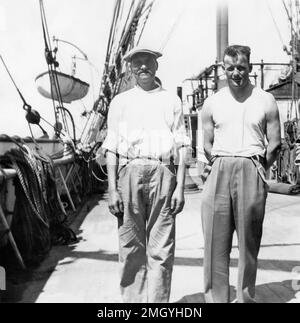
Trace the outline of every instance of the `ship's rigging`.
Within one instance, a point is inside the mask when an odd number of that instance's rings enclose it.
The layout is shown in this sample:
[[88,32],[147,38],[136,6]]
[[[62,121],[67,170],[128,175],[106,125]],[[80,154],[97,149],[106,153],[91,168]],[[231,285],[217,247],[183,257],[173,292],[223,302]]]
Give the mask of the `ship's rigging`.
[[[135,1],[131,1],[127,14],[124,14],[126,1],[116,0],[115,4],[112,22],[107,47],[104,68],[98,97],[90,114],[81,137],[81,146],[84,150],[89,149],[94,146],[96,142],[101,142],[103,139],[103,130],[105,126],[109,103],[116,94],[132,86],[132,80],[127,66],[123,64],[122,58],[127,52],[140,42],[144,29],[153,6],[154,0],[149,3],[145,0]],[[123,26],[120,23],[125,19]]]
[[[68,211],[74,211],[77,206],[75,202],[82,203],[84,196],[99,187],[95,180],[103,181],[106,173],[100,159],[100,169],[96,160],[98,156],[97,152],[106,134],[106,121],[109,105],[114,96],[132,86],[134,82],[127,65],[123,63],[123,58],[130,49],[142,41],[144,30],[153,9],[154,1],[141,0],[137,1],[116,0],[106,52],[105,63],[98,96],[90,112],[86,113],[87,119],[84,129],[80,135],[75,131],[76,127],[71,111],[64,106],[78,98],[82,98],[88,89],[88,84],[75,78],[76,60],[80,59],[89,63],[87,54],[74,44],[66,40],[54,38],[55,47],[52,49],[43,1],[40,0],[40,10],[45,48],[45,54],[48,70],[45,75],[50,81],[48,96],[52,101],[55,124],[51,124],[29,105],[12,76],[2,56],[0,57],[22,101],[35,149],[31,151],[23,140],[6,137],[19,148],[13,149],[0,158],[1,194],[7,195],[6,185],[10,180],[6,168],[15,171],[16,193],[18,199],[14,211],[5,207],[0,210],[1,219],[14,212],[13,232],[25,262],[14,245],[15,251],[23,268],[31,262],[40,261],[48,251],[52,243],[67,244],[76,240],[74,233],[67,227]],[[262,61],[254,64],[255,70],[251,76],[254,83],[271,92],[286,109],[286,119],[284,123],[283,149],[276,163],[272,168],[271,176],[280,183],[299,184],[300,146],[299,102],[300,96],[300,16],[299,1],[282,1],[289,22],[291,31],[291,43],[283,48],[289,56],[290,63],[267,63]],[[195,115],[200,111],[205,99],[222,86],[223,77],[219,60],[204,70],[191,80],[197,84],[188,98],[192,100],[192,111]],[[46,123],[55,129],[57,140],[63,143],[64,149],[50,156],[44,155],[32,133],[31,125],[38,125],[44,134],[47,133],[40,122]],[[72,56],[72,67],[71,76],[60,72],[57,55],[59,43],[64,43],[76,49],[81,54]],[[275,67],[284,67],[282,75],[268,89],[265,75]],[[64,94],[63,77],[72,82],[72,91],[77,83],[81,89],[72,93],[67,89]],[[162,45],[165,46],[178,22],[179,16]],[[64,188],[58,187],[59,180],[63,182]],[[71,158],[62,161],[62,156]],[[11,234],[7,225],[6,230]],[[39,259],[34,259],[37,254]]]
[[[104,68],[100,88],[99,95],[89,115],[78,145],[79,149],[84,156],[85,154],[85,159],[91,169],[93,175],[98,180],[102,180],[95,172],[94,168],[100,168],[100,176],[106,175],[103,165],[105,162],[99,159],[97,153],[98,149],[100,148],[106,134],[106,121],[110,102],[115,95],[132,87],[134,81],[128,67],[123,61],[124,55],[141,41],[144,29],[147,22],[155,0],[148,2],[145,0],[131,1],[128,11],[124,15],[126,2],[121,0],[116,0],[114,10],[112,22],[107,47]],[[98,157],[98,164],[94,163]],[[122,24],[125,18],[125,23]]]
[[[76,237],[66,222],[69,218],[70,212],[76,211],[77,203],[82,203],[87,195],[92,192],[99,191],[99,185],[95,183],[95,176],[98,180],[103,181],[103,173],[95,169],[95,155],[101,143],[98,135],[105,127],[109,104],[114,96],[132,85],[127,68],[123,63],[122,57],[135,45],[140,41],[146,24],[153,5],[153,1],[139,0],[132,0],[128,9],[128,1],[116,0],[108,44],[104,69],[99,95],[90,113],[83,133],[78,138],[75,129],[75,123],[71,112],[66,108],[65,104],[84,97],[87,92],[89,85],[75,77],[76,63],[77,58],[88,61],[87,55],[77,46],[67,41],[55,38],[56,46],[52,49],[43,0],[39,0],[45,51],[45,55],[48,71],[37,77],[39,81],[43,76],[49,78],[49,90],[39,89],[42,95],[52,100],[53,112],[55,119],[54,126],[29,105],[12,76],[2,56],[1,60],[22,101],[34,146],[32,150],[23,139],[6,136],[2,135],[2,141],[6,140],[18,147],[6,151],[4,155],[0,156],[0,169],[1,189],[6,187],[11,180],[15,181],[17,199],[19,203],[10,202],[14,207],[14,211],[9,211],[4,207],[0,219],[0,232],[2,223],[8,232],[8,237],[19,262],[23,269],[33,263],[39,263],[49,250],[52,244],[66,244],[76,241]],[[49,137],[39,121],[52,125],[55,131],[56,138],[64,147],[46,155],[40,142],[34,138],[31,125],[38,125],[45,135],[45,145]],[[68,44],[81,53],[81,57],[73,56],[72,67],[72,75],[68,75],[60,71],[57,57],[58,47],[58,42]],[[6,216],[8,212],[13,215],[12,235]],[[5,201],[12,192],[0,191]]]

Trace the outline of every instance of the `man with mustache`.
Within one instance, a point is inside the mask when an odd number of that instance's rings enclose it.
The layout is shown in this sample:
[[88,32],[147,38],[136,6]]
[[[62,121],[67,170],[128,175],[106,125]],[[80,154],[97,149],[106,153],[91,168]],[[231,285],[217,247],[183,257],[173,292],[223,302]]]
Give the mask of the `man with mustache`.
[[108,117],[108,131],[107,136],[102,146],[106,152],[109,190],[109,209],[118,219],[119,245],[119,260],[121,267],[121,280],[120,284],[122,296],[125,302],[145,303],[150,302],[157,303],[168,302],[170,294],[171,279],[174,259],[175,241],[175,216],[182,211],[184,204],[185,152],[185,146],[189,144],[189,139],[186,134],[181,103],[177,96],[163,89],[155,77],[158,66],[157,59],[163,54],[148,48],[135,47],[123,59],[129,63],[137,85],[132,89],[118,95],[111,101]]
[[204,250],[204,286],[205,298],[207,302],[229,302],[229,264],[233,233],[235,229],[238,237],[239,256],[237,292],[237,302],[254,302],[257,265],[257,258],[260,246],[267,193],[267,185],[265,181],[265,172],[274,162],[280,149],[281,142],[279,114],[276,102],[272,95],[252,85],[249,78],[252,67],[250,63],[250,48],[246,46],[234,45],[225,49],[223,63],[228,85],[205,101],[202,114],[202,121],[204,132],[204,151],[211,167],[211,172],[208,177],[204,187],[202,199],[202,219],[205,245]]

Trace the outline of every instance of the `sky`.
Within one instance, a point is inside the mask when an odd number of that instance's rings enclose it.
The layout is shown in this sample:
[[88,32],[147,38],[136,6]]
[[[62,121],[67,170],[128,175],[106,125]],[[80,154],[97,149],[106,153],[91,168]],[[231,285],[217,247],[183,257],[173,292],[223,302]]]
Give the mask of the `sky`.
[[[157,74],[161,79],[165,88],[175,92],[185,79],[197,74],[204,68],[214,63],[216,58],[216,7],[218,0],[156,0],[140,43],[147,44],[162,51],[164,56],[159,59],[159,68]],[[85,98],[66,106],[74,116],[79,134],[86,121],[80,114],[86,109],[90,111],[99,91],[114,3],[112,0],[44,0],[44,4],[50,35],[73,43],[86,53],[93,67],[82,60],[77,60],[76,76],[91,84],[89,93]],[[39,94],[36,88],[35,77],[48,69],[44,57],[44,46],[38,0],[0,0],[0,52],[16,82],[27,102],[52,124],[54,120],[52,102]],[[289,23],[281,0],[229,0],[229,44],[238,43],[252,47],[252,61],[286,62],[290,59],[282,50],[283,45],[289,44]],[[30,135],[22,107],[22,103],[5,70],[0,61],[0,134],[26,136]],[[64,44],[59,44],[58,58],[62,72],[71,73],[72,55],[81,56],[74,48]],[[38,127],[33,126],[34,136],[43,135]],[[54,132],[46,124],[41,123],[50,135]]]

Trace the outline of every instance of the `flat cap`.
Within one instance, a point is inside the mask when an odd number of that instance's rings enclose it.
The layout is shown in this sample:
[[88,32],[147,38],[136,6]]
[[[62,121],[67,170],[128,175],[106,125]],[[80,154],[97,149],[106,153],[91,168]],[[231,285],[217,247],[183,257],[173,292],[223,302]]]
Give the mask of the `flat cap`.
[[131,60],[133,56],[139,53],[147,53],[154,56],[156,59],[162,56],[162,53],[159,52],[144,46],[145,47],[136,46],[138,47],[135,47],[126,54],[123,59],[128,62],[129,61]]

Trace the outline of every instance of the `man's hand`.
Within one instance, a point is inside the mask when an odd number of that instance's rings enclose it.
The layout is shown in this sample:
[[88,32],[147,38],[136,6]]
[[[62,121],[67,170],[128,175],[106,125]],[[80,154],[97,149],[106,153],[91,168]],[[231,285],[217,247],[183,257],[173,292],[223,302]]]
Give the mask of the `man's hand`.
[[171,214],[174,216],[181,212],[184,206],[185,201],[184,198],[184,193],[182,188],[177,187],[173,193],[171,203]]
[[114,216],[119,217],[123,216],[124,208],[123,202],[121,197],[118,191],[116,190],[110,190],[109,193],[109,199],[108,203],[109,209],[111,214],[116,215]]

